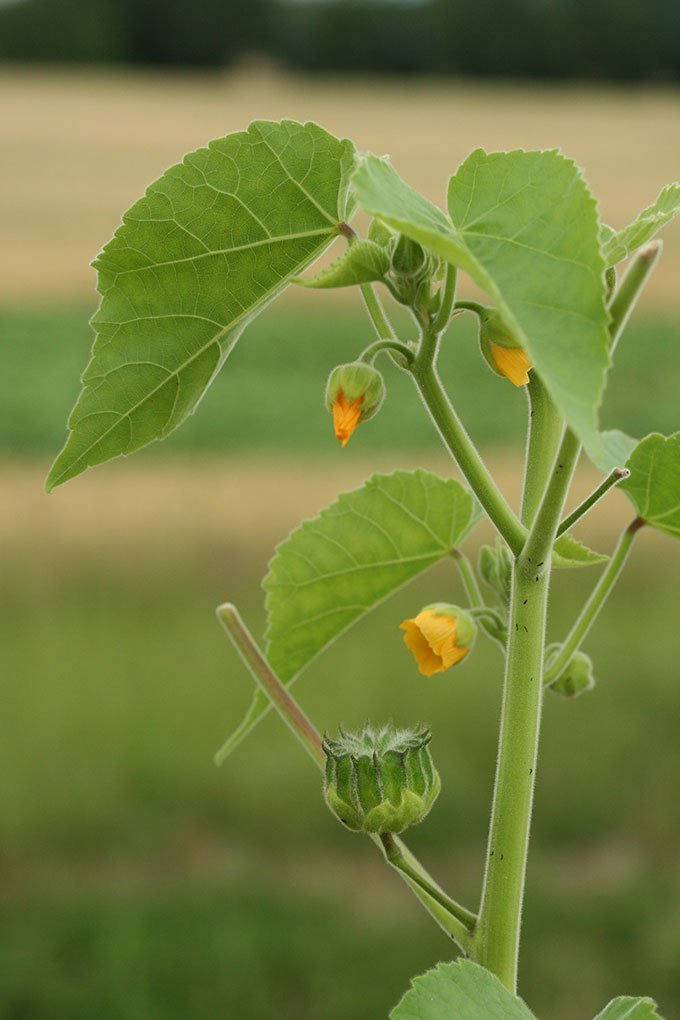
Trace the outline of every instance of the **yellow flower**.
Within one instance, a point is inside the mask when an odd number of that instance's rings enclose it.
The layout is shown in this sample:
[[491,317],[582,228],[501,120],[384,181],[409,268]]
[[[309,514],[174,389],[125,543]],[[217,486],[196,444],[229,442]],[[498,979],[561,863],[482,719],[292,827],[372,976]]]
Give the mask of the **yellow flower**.
[[344,447],[351,437],[361,419],[361,411],[364,400],[363,394],[352,400],[348,399],[341,388],[337,394],[332,409],[335,435]]
[[518,387],[528,384],[529,380],[528,371],[534,367],[523,349],[504,347],[490,341],[489,346],[491,355],[498,371]]
[[421,674],[428,677],[447,669],[464,659],[473,644],[476,633],[476,625],[470,616],[458,607],[446,604],[436,604],[424,608],[415,618],[403,621],[400,628],[405,631],[404,642],[413,654]]

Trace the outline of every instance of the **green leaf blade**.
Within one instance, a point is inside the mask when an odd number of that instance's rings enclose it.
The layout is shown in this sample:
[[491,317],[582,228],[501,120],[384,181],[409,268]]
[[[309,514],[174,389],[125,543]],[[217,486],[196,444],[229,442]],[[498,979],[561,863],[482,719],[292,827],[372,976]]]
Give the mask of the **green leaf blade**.
[[680,212],[680,182],[676,182],[663,188],[654,203],[644,209],[633,221],[620,231],[616,231],[604,224],[601,233],[602,252],[607,266],[613,266],[628,258],[638,249],[653,239],[658,232]]
[[[267,659],[282,682],[289,684],[316,657],[356,621],[425,570],[446,556],[463,540],[480,517],[480,509],[470,493],[455,479],[443,479],[420,469],[414,472],[397,471],[389,475],[375,475],[357,489],[342,495],[316,517],[300,525],[278,547],[263,583],[267,596]],[[257,691],[245,718],[224,747],[224,757],[234,749],[271,707],[262,692]]]
[[48,490],[100,462],[129,453],[167,435],[193,412],[246,325],[331,243],[346,212],[348,183],[355,152],[350,142],[338,140],[313,124],[262,121],[187,155],[183,162],[169,169],[124,216],[122,225],[95,262],[102,302],[91,322],[97,333],[91,361],[83,376],[83,389],[69,421],[70,434],[47,479]]
[[390,1020],[468,1020],[535,1020],[534,1015],[522,1000],[512,995],[494,975],[479,965],[467,960],[460,960],[454,963],[441,964],[413,980],[411,988],[390,1014]]
[[476,150],[465,160],[449,184],[449,218],[400,179],[390,165],[374,156],[360,158],[353,180],[363,209],[423,244],[464,271],[490,295],[520,346],[524,347],[560,410],[593,457],[601,455],[597,416],[609,360],[603,260],[600,250],[597,206],[577,166],[556,151],[492,153]]
[[641,440],[631,454],[626,465],[632,474],[620,483],[619,488],[627,494],[639,515],[647,524],[668,535],[680,539],[680,431],[669,437],[654,433]]
[[619,997],[608,1004],[600,1014],[594,1020],[662,1020],[657,1010],[656,1002],[649,998]]

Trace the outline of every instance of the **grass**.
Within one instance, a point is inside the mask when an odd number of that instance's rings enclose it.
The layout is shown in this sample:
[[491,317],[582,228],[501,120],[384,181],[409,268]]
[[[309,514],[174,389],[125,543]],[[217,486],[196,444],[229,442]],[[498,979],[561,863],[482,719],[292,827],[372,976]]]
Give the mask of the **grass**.
[[[270,452],[302,445],[306,453],[331,455],[336,445],[322,399],[326,376],[336,364],[355,358],[372,339],[368,320],[360,307],[327,303],[324,295],[293,295],[267,311],[250,326],[195,415],[151,456],[198,451],[220,452]],[[64,423],[78,392],[78,378],[86,363],[92,339],[86,307],[78,305],[41,311],[24,307],[0,310],[0,334],[3,338],[3,370],[0,380],[0,454],[48,456],[58,449],[65,437]],[[604,425],[620,427],[639,437],[654,429],[670,433],[678,426],[675,355],[680,324],[676,318],[653,316],[633,320],[618,351],[603,413]],[[508,446],[522,441],[525,407],[508,385],[483,367],[470,315],[456,320],[445,343],[440,365],[463,418],[475,439],[485,445]],[[408,378],[383,361],[389,394],[382,412],[362,429],[345,454],[351,458],[370,451],[394,449],[395,428],[399,428],[400,448],[437,453],[440,444]]]

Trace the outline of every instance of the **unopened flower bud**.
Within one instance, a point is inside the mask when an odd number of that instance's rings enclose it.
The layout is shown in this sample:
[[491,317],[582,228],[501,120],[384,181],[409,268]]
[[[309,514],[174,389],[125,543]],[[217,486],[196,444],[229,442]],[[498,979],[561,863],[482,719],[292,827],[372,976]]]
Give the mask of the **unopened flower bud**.
[[464,610],[454,605],[443,603],[435,603],[426,607],[413,618],[403,621],[400,628],[405,631],[404,642],[413,654],[421,674],[428,677],[447,669],[464,659],[473,645],[477,631],[477,626],[473,618]]
[[391,725],[376,729],[367,724],[361,733],[341,733],[336,739],[324,737],[323,746],[326,757],[324,795],[330,809],[350,830],[374,833],[399,833],[424,819],[438,795],[441,785],[429,751],[430,731],[426,728],[399,730]]
[[429,262],[427,253],[419,243],[402,234],[397,241],[392,256],[392,269],[396,275],[410,279],[418,279]]
[[[592,662],[588,655],[580,651],[576,651],[565,669],[558,678],[548,688],[555,693],[567,699],[572,700],[593,689],[595,685]],[[559,650],[559,645],[548,648],[546,656],[547,666]]]
[[498,595],[503,605],[507,607],[510,601],[512,577],[512,561],[510,552],[504,543],[497,542],[495,546],[481,546],[479,553],[479,570],[483,579]]
[[484,308],[480,313],[480,346],[482,354],[494,373],[507,378],[517,387],[528,384],[529,380],[528,372],[534,367],[529,358],[505,324],[498,312],[492,308]]
[[379,371],[372,366],[362,362],[353,362],[336,367],[331,373],[327,384],[325,398],[327,409],[332,412],[336,437],[345,446],[360,422],[367,420],[377,413],[383,401],[385,392],[383,378]]

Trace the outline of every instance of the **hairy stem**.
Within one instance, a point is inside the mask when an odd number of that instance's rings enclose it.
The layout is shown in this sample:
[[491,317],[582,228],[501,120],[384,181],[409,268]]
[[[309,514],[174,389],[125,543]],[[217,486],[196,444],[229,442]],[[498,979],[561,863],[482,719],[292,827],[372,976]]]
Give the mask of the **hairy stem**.
[[527,528],[531,525],[537,511],[547,483],[558,446],[562,437],[563,421],[544,385],[536,373],[532,371],[529,384],[526,388],[529,405],[529,417],[524,480],[521,509],[521,521]]
[[501,492],[452,406],[438,376],[435,363],[438,337],[425,331],[421,344],[421,349],[411,370],[422,399],[444,442],[494,526],[516,554],[522,548],[526,533]]
[[[278,713],[323,772],[326,766],[321,736],[288,690],[271,668],[243,621],[234,604],[226,603],[217,608],[218,618],[255,681],[270,700]],[[393,836],[394,845],[404,866],[400,870],[404,880],[440,927],[466,952],[469,946],[471,928],[476,919],[475,915],[446,895],[399,837]],[[215,755],[216,764],[221,764],[224,755],[222,750]],[[382,847],[381,837],[370,836],[375,844]]]
[[609,307],[611,318],[609,329],[611,340],[610,351],[613,352],[627,323],[647,280],[662,252],[662,241],[654,240],[642,248],[630,264],[627,271],[620,284]]
[[565,533],[598,502],[611,488],[630,475],[630,471],[625,468],[615,468],[594,491],[573,510],[561,523],[557,532],[558,537]]
[[556,681],[567,666],[587,635],[610,593],[623,568],[631,549],[636,534],[645,522],[638,516],[623,532],[608,564],[559,651],[546,672],[543,683],[547,686]]
[[549,568],[537,576],[522,553],[514,565],[508,642],[497,766],[481,906],[472,951],[473,958],[494,973],[512,993],[516,992],[519,939],[541,715],[543,654],[549,577]]
[[457,269],[451,263],[447,263],[445,273],[444,285],[441,292],[441,302],[433,323],[433,328],[436,333],[441,333],[447,326],[451,318],[455,297],[457,278]]
[[414,359],[414,353],[406,344],[397,340],[388,339],[376,341],[368,346],[361,354],[359,360],[370,365],[378,354],[385,351],[396,354],[398,358],[403,358],[405,363],[404,367],[410,366]]

